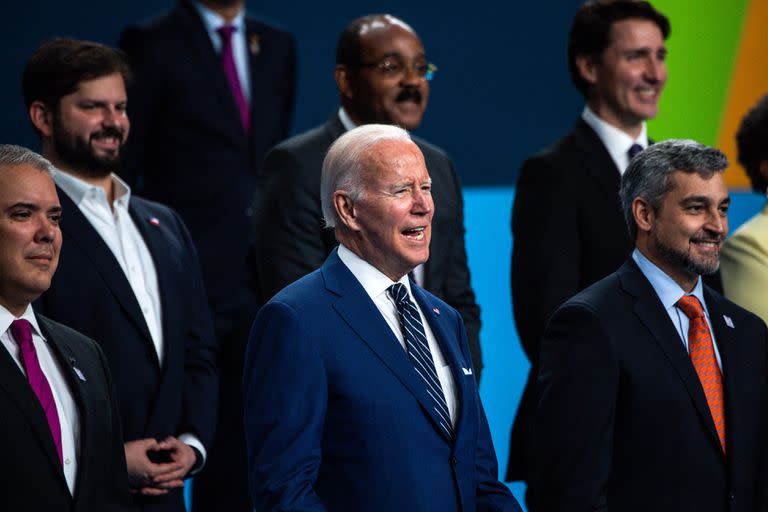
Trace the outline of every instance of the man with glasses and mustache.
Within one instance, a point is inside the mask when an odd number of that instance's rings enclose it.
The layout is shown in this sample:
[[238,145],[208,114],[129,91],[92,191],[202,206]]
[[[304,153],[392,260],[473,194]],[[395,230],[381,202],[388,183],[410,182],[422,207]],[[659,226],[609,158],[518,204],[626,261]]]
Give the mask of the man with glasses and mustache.
[[120,53],[97,43],[57,38],[42,45],[28,61],[23,76],[23,92],[30,119],[41,140],[43,154],[58,168],[54,177],[64,219],[61,229],[67,245],[50,288],[36,303],[35,309],[80,331],[101,345],[116,383],[129,481],[136,504],[144,511],[184,511],[183,480],[202,467],[214,431],[217,390],[215,338],[194,245],[181,219],[169,208],[132,195],[127,184],[115,174],[129,131],[125,83],[130,73]]
[[675,512],[685,510],[708,512],[764,510],[764,472],[767,435],[768,333],[764,322],[703,284],[701,277],[718,270],[720,250],[728,231],[727,214],[730,201],[722,173],[729,163],[721,152],[689,140],[670,140],[650,146],[633,160],[621,180],[620,199],[634,250],[621,268],[567,301],[551,317],[542,340],[539,380],[541,396],[535,418],[534,504],[539,511],[609,510]]
[[[262,303],[286,285],[320,267],[337,242],[332,230],[325,229],[320,204],[320,173],[323,157],[334,140],[356,126],[375,123],[396,125],[410,131],[419,126],[427,104],[430,80],[437,68],[427,61],[423,46],[416,32],[403,21],[390,15],[369,15],[354,20],[345,28],[338,41],[334,76],[340,95],[341,106],[325,124],[281,143],[267,155],[254,205],[255,261]],[[479,380],[482,365],[479,341],[480,316],[471,286],[464,241],[463,206],[460,185],[451,161],[442,150],[414,137],[423,154],[432,179],[432,193],[436,207],[430,261],[415,268],[411,275],[416,282],[444,300],[460,312],[468,332],[474,375]]]

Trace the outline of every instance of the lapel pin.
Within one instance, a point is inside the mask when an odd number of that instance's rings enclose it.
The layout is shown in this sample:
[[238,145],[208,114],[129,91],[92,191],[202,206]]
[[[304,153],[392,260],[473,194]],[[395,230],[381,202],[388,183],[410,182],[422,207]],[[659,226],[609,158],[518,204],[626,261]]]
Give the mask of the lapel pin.
[[432,309],[433,311],[436,315],[440,315],[440,311],[439,308],[435,307]]
[[249,50],[251,54],[255,56],[260,53],[260,36],[257,34],[251,34],[249,38]]
[[86,378],[85,377],[81,370],[77,367],[75,358],[70,358],[71,365],[74,372],[77,376],[82,382],[86,382]]
[[159,226],[160,224],[160,220],[155,217],[151,217],[148,222],[154,226]]
[[727,326],[731,328],[734,328],[734,324],[732,320],[729,316],[725,315],[723,315],[724,320]]

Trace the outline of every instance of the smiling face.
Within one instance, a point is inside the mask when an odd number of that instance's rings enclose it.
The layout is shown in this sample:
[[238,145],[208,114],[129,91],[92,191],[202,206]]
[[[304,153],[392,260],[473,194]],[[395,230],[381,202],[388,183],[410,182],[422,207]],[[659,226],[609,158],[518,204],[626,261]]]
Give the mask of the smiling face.
[[[429,94],[429,86],[427,80],[416,72],[416,68],[427,66],[424,49],[417,35],[407,25],[394,18],[386,17],[363,27],[359,38],[361,67],[340,65],[339,68],[344,70],[344,79],[338,82],[341,89],[344,106],[351,118],[358,125],[375,123],[396,125],[411,131],[418,127],[426,108]],[[387,73],[387,66],[379,67],[375,66],[388,60],[401,66],[403,71],[399,73]]]
[[431,235],[431,222],[434,212],[434,206],[431,194],[431,183],[423,156],[417,146],[409,141],[397,141],[387,140],[374,145],[365,157],[364,190],[362,197],[351,205],[351,215],[342,218],[351,234],[350,240],[346,240],[344,244],[395,282],[418,265],[428,260]]
[[649,258],[688,292],[695,284],[698,276],[714,273],[719,268],[719,253],[728,231],[727,211],[731,201],[721,172],[716,172],[708,179],[702,178],[699,174],[677,171],[670,177],[671,188],[665,197],[658,211],[651,212],[647,248]]
[[658,113],[658,103],[667,78],[667,70],[665,61],[667,52],[661,30],[653,21],[641,19],[627,19],[613,23],[611,30],[611,42],[597,61],[587,56],[577,57],[577,65],[582,76],[591,86],[588,104],[595,113],[607,122],[634,136],[638,136],[642,121],[656,117]]
[[75,92],[61,98],[51,126],[51,137],[56,161],[61,167],[74,173],[91,177],[104,177],[116,170],[129,132],[130,125],[126,111],[127,101],[124,81],[120,72],[102,77],[81,82]]
[[27,164],[0,168],[0,303],[14,315],[20,316],[28,304],[39,297],[49,286],[57,266],[62,240],[60,228],[61,209],[53,180],[49,174]]

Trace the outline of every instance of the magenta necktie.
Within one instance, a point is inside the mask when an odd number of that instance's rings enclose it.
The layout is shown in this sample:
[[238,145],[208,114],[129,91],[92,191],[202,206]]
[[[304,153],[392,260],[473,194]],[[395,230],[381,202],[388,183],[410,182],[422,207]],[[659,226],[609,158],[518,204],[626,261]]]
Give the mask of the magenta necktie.
[[11,334],[19,346],[21,354],[22,364],[26,372],[27,379],[44,410],[60,461],[63,461],[62,452],[61,429],[57,409],[49,383],[41,369],[35,348],[32,341],[31,325],[27,320],[21,319],[12,321],[10,328]]
[[242,90],[238,76],[233,53],[232,44],[232,34],[235,30],[235,27],[228,25],[223,25],[216,30],[222,39],[221,62],[225,74],[228,81],[239,112],[244,130],[246,134],[250,134],[250,116],[249,107]]

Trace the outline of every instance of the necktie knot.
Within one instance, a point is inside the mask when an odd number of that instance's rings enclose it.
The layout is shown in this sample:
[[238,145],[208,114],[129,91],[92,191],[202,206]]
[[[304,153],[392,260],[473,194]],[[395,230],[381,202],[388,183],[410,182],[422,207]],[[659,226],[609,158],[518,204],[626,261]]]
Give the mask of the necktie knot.
[[395,283],[388,288],[389,292],[394,300],[396,304],[398,304],[409,301],[408,292],[406,286],[401,283]]
[[677,301],[676,305],[690,320],[700,317],[704,315],[703,307],[697,297],[690,295],[685,295]]
[[223,25],[216,30],[221,37],[225,44],[229,42],[234,31],[236,30],[234,26],[226,24],[228,25]]
[[28,320],[22,319],[12,321],[10,328],[12,336],[23,352],[32,342],[31,325]]
[[628,150],[628,153],[630,160],[636,156],[638,154],[643,151],[644,148],[639,144],[635,143],[634,142]]

